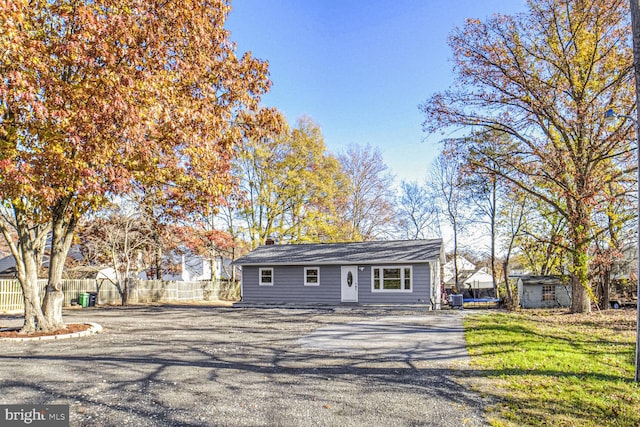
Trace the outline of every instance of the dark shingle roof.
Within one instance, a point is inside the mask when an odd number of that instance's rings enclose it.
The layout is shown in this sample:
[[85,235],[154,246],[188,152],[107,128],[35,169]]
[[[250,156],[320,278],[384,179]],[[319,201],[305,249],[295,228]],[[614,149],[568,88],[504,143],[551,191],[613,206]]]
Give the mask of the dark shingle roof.
[[374,241],[351,243],[335,243],[270,245],[260,246],[248,254],[238,259],[233,263],[241,265],[270,265],[345,264],[356,263],[365,264],[419,262],[424,262],[440,259],[442,244],[441,239],[433,240]]
[[16,271],[16,262],[15,258],[11,255],[10,255],[0,259],[0,274],[5,275],[13,275]]
[[524,275],[519,277],[523,285],[529,286],[544,285],[564,285],[562,277],[553,275],[548,275],[544,276],[540,275]]

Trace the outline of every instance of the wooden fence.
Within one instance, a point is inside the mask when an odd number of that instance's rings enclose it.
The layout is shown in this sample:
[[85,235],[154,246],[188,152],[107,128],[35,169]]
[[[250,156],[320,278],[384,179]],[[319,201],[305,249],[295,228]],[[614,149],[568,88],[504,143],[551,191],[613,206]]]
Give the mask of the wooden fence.
[[[129,288],[129,303],[173,302],[184,301],[209,301],[222,300],[235,301],[239,299],[239,284],[234,282],[216,281],[198,281],[190,282],[150,280],[131,280]],[[96,293],[96,303],[106,305],[121,305],[121,296],[116,286],[110,280],[81,279],[83,280],[62,280],[62,288],[64,295],[64,305],[69,306],[77,302],[80,292]],[[9,311],[24,311],[24,304],[22,290],[18,280],[0,280],[0,312]],[[46,279],[38,282],[43,287],[42,297],[44,297],[44,288],[47,283]]]

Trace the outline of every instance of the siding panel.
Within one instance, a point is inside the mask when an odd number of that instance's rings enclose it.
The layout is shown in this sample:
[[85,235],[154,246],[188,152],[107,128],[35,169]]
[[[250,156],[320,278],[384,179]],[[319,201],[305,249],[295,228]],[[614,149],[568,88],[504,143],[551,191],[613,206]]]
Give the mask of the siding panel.
[[378,266],[366,266],[364,270],[359,273],[359,302],[365,304],[429,304],[431,275],[428,262],[423,264],[412,264],[412,271],[413,280],[412,287],[412,292],[372,292],[372,283],[371,274],[372,268]]
[[569,307],[571,306],[571,286],[555,285],[555,299],[551,300],[543,301],[542,285],[521,285],[519,282],[519,287],[521,287],[520,304],[522,308],[546,308]]
[[[304,266],[265,266],[243,266],[242,272],[243,290],[243,302],[252,303],[293,303],[326,304],[340,304],[340,266],[319,266],[320,286],[304,286]],[[274,286],[258,286],[258,274],[259,268],[274,268]],[[318,267],[309,265],[308,267]]]
[[[243,302],[256,304],[263,303],[273,304],[284,303],[319,304],[341,304],[341,265],[319,266],[320,272],[320,286],[304,286],[304,267],[319,267],[314,265],[302,266],[271,266],[267,265],[255,266],[248,266],[244,265],[242,270]],[[431,279],[430,263],[412,264],[413,286],[413,291],[396,293],[372,292],[371,273],[372,266],[365,266],[363,271],[358,271],[358,302],[364,304],[429,304]],[[258,286],[258,274],[259,268],[274,268],[274,286]]]

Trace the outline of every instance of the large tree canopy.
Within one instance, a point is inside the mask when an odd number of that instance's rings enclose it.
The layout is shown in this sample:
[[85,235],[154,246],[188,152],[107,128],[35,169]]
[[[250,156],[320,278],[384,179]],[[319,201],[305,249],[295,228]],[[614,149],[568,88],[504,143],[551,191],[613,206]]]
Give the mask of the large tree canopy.
[[[573,311],[590,311],[588,276],[588,246],[597,232],[593,219],[595,213],[612,195],[605,191],[606,183],[628,179],[635,160],[629,142],[634,132],[632,123],[620,121],[613,124],[605,122],[604,113],[610,107],[627,114],[634,108],[632,84],[632,59],[628,2],[624,0],[540,0],[528,2],[529,12],[515,16],[497,15],[485,21],[469,20],[464,27],[455,31],[450,38],[457,80],[453,89],[433,95],[421,108],[425,115],[424,129],[430,132],[453,126],[473,128],[473,135],[451,141],[452,149],[472,153],[474,166],[489,173],[497,174],[553,207],[567,221],[572,263],[570,270],[573,280]],[[509,136],[511,142],[497,146],[488,140],[493,131]]]
[[299,118],[296,128],[286,130],[269,138],[256,138],[244,141],[234,162],[234,174],[238,183],[238,192],[235,196],[237,223],[246,240],[250,241],[253,247],[263,244],[266,238],[272,238],[281,242],[342,241],[347,238],[348,232],[336,211],[341,203],[342,191],[345,186],[346,179],[336,158],[327,152],[320,128],[308,117]]
[[[246,54],[239,59],[223,25],[231,6],[224,0],[133,0],[17,0],[0,4],[0,198],[10,220],[0,226],[16,257],[26,262],[18,262],[18,276],[25,292],[25,330],[54,328],[61,325],[59,278],[78,218],[86,211],[105,202],[106,198],[140,186],[160,189],[172,206],[190,209],[202,203],[219,203],[229,187],[229,165],[233,145],[243,137],[277,123],[271,111],[260,111],[259,96],[268,90],[267,64]],[[38,291],[33,274],[25,265],[43,239],[28,235],[35,225],[51,223],[52,237],[48,287],[43,313],[40,309]]]
[[349,240],[376,240],[392,234],[396,219],[393,212],[394,196],[392,186],[394,178],[384,161],[380,150],[369,145],[364,146],[356,144],[350,144],[338,156],[342,169],[346,175],[348,186],[342,189],[347,196],[341,205],[343,221],[348,227],[345,231],[349,232]]

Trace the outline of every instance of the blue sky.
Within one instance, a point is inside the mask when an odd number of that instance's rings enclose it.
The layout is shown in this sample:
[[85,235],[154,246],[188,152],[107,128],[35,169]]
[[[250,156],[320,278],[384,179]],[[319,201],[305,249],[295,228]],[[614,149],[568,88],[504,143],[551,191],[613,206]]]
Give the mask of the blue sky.
[[432,94],[444,90],[452,83],[451,51],[447,43],[448,36],[454,27],[463,25],[466,18],[479,18],[483,20],[495,13],[510,14],[525,11],[524,0],[344,0],[234,0],[227,24],[239,52],[251,51],[254,56],[269,61],[272,89],[263,99],[263,104],[276,107],[285,114],[291,125],[302,115],[310,116],[322,129],[328,149],[335,153],[351,143],[378,147],[397,180],[423,180],[431,162],[438,152],[438,136],[427,137],[421,130],[422,116],[417,107]]

